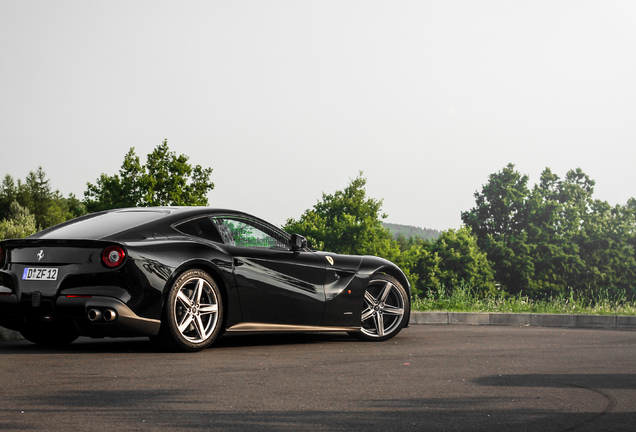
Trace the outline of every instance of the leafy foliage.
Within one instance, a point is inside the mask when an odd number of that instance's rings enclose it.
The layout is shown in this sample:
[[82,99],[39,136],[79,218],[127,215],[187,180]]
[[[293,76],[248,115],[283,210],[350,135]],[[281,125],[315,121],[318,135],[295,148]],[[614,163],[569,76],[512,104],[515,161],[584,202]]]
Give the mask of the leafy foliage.
[[[383,223],[382,200],[366,197],[366,180],[361,173],[342,190],[323,195],[314,207],[305,211],[298,220],[289,218],[283,229],[305,235],[313,248],[348,254],[381,256],[396,263],[404,270],[420,300],[442,299],[451,302],[471,296],[490,301],[489,305],[516,305],[548,301],[564,305],[581,304],[590,299],[587,311],[595,304],[618,304],[636,296],[636,199],[632,198],[624,205],[612,206],[593,197],[595,182],[579,169],[568,171],[563,179],[547,168],[543,171],[538,184],[529,188],[528,177],[518,172],[513,164],[509,164],[500,171],[489,176],[488,181],[475,195],[475,207],[461,214],[465,227],[438,233],[432,238],[422,238],[421,231]],[[188,157],[171,152],[165,139],[147,158],[144,166],[132,147],[126,155],[119,173],[111,176],[102,174],[95,184],[88,183],[84,203],[71,195],[65,199],[58,190],[53,191],[42,168],[30,173],[23,182],[5,175],[0,188],[0,238],[22,237],[90,211],[121,207],[164,205],[207,205],[207,193],[215,187],[210,180],[212,169],[189,165]],[[248,229],[234,227],[237,238],[246,244],[258,246],[264,242]]]
[[493,264],[498,280],[505,288],[514,291],[527,289],[534,269],[528,255],[527,234],[525,227],[527,223],[527,215],[525,211],[525,203],[529,193],[527,186],[528,177],[521,175],[514,169],[514,165],[510,164],[501,171],[489,176],[489,182],[483,186],[481,193],[475,193],[476,205],[470,212],[461,213],[465,224],[470,227],[477,237],[479,247],[486,251],[490,260]]
[[33,234],[37,231],[37,227],[35,217],[30,214],[29,210],[19,205],[17,201],[13,201],[10,206],[8,217],[0,221],[0,240],[15,238],[24,238]]
[[634,251],[636,240],[636,200],[630,199],[627,205],[611,207],[607,202],[593,199],[594,181],[579,169],[569,171],[562,180],[547,167],[541,175],[540,183],[531,190],[527,189],[527,178],[516,171],[513,164],[509,164],[500,172],[490,175],[488,183],[475,195],[476,207],[462,214],[462,219],[477,236],[478,244],[493,264],[496,279],[507,292],[545,297],[570,290],[591,293],[607,288],[616,291],[624,290],[633,296],[635,292],[636,261]]
[[381,213],[382,200],[367,198],[365,188],[366,180],[360,172],[358,177],[352,180],[344,190],[329,194],[323,193],[322,198],[312,209],[306,210],[298,220],[292,218],[288,220],[283,228],[287,231],[304,235],[308,240],[310,246],[317,249],[330,251],[343,254],[366,255],[376,255],[391,258],[399,256],[400,252],[389,231],[382,226],[382,220],[387,216]]
[[607,289],[591,293],[578,292],[573,290],[538,299],[519,293],[513,296],[501,291],[489,294],[485,296],[466,283],[462,283],[458,286],[448,290],[443,284],[438,285],[436,289],[427,291],[426,295],[414,298],[413,305],[413,310],[432,311],[476,312],[513,313],[582,314],[607,315],[636,315],[636,301],[627,297],[624,291],[611,292]]
[[135,153],[135,149],[131,148],[125,156],[120,172],[111,176],[102,173],[95,184],[87,183],[87,189],[84,194],[86,207],[89,212],[125,207],[138,207],[172,205],[178,206],[193,205],[208,205],[207,193],[214,188],[214,184],[210,180],[212,169],[190,164],[186,155],[178,155],[170,150],[166,139],[147,156],[146,165],[141,165],[139,157]]
[[476,288],[483,293],[493,291],[495,286],[493,272],[485,253],[479,249],[476,237],[472,235],[469,228],[464,227],[457,230],[450,229],[442,233],[440,237],[431,244],[429,248],[430,253],[436,255],[438,263],[438,282],[450,287],[456,287],[462,284],[467,283]]
[[478,246],[476,238],[466,226],[456,230],[451,229],[444,232],[434,241],[411,240],[409,248],[404,250],[399,264],[410,269],[411,281],[416,294],[424,295],[442,285],[454,289],[464,284],[469,284],[483,294],[495,291],[494,274],[486,255]]
[[396,241],[382,223],[382,219],[386,217],[381,211],[382,200],[367,198],[365,188],[366,180],[361,174],[342,191],[338,191],[333,194],[323,194],[323,199],[311,209],[306,211],[299,220],[289,219],[283,228],[289,232],[295,232],[306,236],[313,247],[344,254],[369,255],[381,256],[398,264],[408,277],[416,294],[425,292],[441,283],[453,286],[465,281],[479,287],[484,293],[494,289],[493,273],[485,254],[477,247],[477,239],[468,228],[443,232],[433,241],[412,237],[407,240],[401,237]]
[[[23,182],[19,180],[15,181],[11,175],[5,175],[0,190],[0,218],[6,222],[12,224],[17,231],[9,230],[5,238],[11,237],[10,233],[14,232],[19,236],[52,226],[81,215],[85,213],[84,205],[72,194],[67,198],[63,197],[58,190],[53,191],[43,169],[39,167],[36,171],[31,171]],[[35,219],[35,231],[32,232],[30,217]],[[24,215],[25,211],[29,214],[29,218]]]

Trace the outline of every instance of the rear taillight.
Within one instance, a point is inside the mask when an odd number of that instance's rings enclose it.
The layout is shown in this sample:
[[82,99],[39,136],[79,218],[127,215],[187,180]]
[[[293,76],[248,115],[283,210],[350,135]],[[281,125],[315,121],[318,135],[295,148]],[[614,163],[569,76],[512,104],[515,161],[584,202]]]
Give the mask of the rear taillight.
[[125,258],[125,253],[123,249],[119,246],[114,245],[108,247],[103,250],[102,255],[102,261],[106,266],[110,268],[114,268],[120,266],[123,262]]

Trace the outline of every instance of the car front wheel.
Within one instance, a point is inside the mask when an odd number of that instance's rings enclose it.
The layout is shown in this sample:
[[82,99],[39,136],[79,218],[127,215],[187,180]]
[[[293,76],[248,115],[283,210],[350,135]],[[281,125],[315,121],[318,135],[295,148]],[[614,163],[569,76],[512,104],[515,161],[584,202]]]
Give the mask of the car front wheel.
[[220,289],[212,277],[202,270],[193,269],[185,272],[173,283],[166,300],[161,328],[157,339],[166,347],[180,351],[198,351],[209,347],[219,335],[223,319],[223,306]]
[[371,278],[364,295],[364,304],[361,319],[361,331],[356,335],[363,340],[383,341],[391,338],[398,334],[404,326],[406,322],[406,318],[410,312],[410,306],[407,294],[405,290],[398,280],[388,275],[376,275]]

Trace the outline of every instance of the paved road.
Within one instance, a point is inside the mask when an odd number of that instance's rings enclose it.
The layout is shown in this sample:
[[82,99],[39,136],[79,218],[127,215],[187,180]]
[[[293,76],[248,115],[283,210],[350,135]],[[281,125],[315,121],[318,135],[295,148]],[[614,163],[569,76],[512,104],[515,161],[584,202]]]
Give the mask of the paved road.
[[23,341],[0,342],[0,430],[80,430],[287,431],[310,430],[405,431],[559,431],[636,430],[636,331],[520,327],[444,326],[413,326],[386,343],[361,343],[342,335],[233,336],[224,338],[218,346],[197,354],[158,353],[146,340],[98,340],[82,339],[65,350],[45,350]]

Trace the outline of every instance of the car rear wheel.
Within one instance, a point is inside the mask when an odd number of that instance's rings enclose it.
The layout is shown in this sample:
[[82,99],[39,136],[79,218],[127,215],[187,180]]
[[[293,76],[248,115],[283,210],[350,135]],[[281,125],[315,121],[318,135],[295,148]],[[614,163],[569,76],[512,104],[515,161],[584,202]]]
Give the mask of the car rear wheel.
[[410,306],[406,291],[398,280],[388,275],[376,275],[371,278],[364,295],[364,304],[361,319],[361,331],[355,335],[364,340],[381,341],[389,339],[398,334],[406,323],[406,318],[410,312]]
[[193,269],[185,272],[175,281],[170,290],[164,308],[164,312],[160,331],[157,340],[166,347],[180,351],[198,351],[209,347],[219,335],[223,319],[223,307],[220,289],[212,277],[202,270]]

